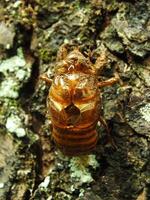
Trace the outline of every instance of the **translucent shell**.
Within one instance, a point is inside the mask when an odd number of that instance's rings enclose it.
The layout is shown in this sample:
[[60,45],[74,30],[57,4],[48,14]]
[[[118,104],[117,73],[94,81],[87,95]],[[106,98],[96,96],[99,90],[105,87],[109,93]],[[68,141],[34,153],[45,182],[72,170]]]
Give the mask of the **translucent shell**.
[[64,51],[60,51],[58,55],[60,54],[57,65],[56,64],[54,79],[50,79],[46,76],[41,76],[41,80],[42,79],[51,85],[48,96],[47,100],[48,112],[53,126],[52,135],[55,142],[58,147],[64,154],[72,156],[87,154],[91,152],[95,147],[98,139],[98,135],[96,129],[97,122],[100,121],[102,125],[106,128],[109,138],[110,136],[110,132],[105,121],[100,115],[101,101],[99,88],[112,85],[117,82],[123,84],[120,78],[118,73],[115,73],[115,76],[107,80],[101,81],[97,81],[97,63],[102,71],[103,68],[102,59],[97,59],[97,60],[94,66],[90,61],[89,58],[87,58],[77,49],[74,50],[67,55],[67,51],[62,49]]
[[94,149],[98,138],[97,133],[95,129],[99,117],[100,103],[100,97],[99,90],[97,86],[97,78],[92,74],[85,74],[81,72],[72,72],[74,73],[61,74],[55,76],[49,92],[48,101],[48,107],[52,122],[53,126],[53,137],[55,142],[62,152],[68,155],[75,155],[86,154]]

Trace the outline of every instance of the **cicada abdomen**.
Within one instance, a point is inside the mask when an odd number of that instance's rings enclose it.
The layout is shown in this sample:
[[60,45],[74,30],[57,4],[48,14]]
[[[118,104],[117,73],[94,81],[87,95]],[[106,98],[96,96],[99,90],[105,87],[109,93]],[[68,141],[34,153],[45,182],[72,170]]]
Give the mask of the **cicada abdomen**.
[[98,121],[99,117],[100,97],[99,91],[97,85],[97,80],[95,76],[90,74],[85,74],[81,72],[68,72],[68,73],[57,75],[55,77],[49,92],[48,101],[48,108],[50,112],[53,128],[53,132],[52,134],[55,142],[58,147],[64,154],[71,155],[75,155],[86,154],[92,151],[95,147],[97,142],[98,136],[96,129],[96,125]]

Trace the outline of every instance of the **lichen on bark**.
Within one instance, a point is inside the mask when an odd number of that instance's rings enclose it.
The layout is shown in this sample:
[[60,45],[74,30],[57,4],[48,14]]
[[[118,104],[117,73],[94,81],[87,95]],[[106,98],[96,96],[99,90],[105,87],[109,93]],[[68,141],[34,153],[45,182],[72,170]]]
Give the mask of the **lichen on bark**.
[[[8,199],[21,200],[25,199],[36,200],[41,199],[80,200],[84,199],[103,200],[138,200],[142,198],[146,200],[150,199],[150,131],[150,60],[149,56],[150,46],[150,18],[150,2],[145,0],[135,1],[109,0],[75,0],[51,1],[53,0],[5,1],[0,0],[0,70],[0,140],[1,144],[0,157],[1,161],[0,168],[0,200]],[[51,138],[50,122],[46,115],[46,99],[49,87],[39,80],[39,75],[48,71],[50,75],[54,74],[57,52],[62,44],[66,44],[71,49],[77,45],[85,54],[91,51],[91,62],[95,63],[99,56],[99,67],[103,64],[105,69],[101,70],[102,80],[112,77],[114,72],[117,71],[121,79],[122,84],[117,84],[112,87],[107,87],[102,90],[102,106],[103,114],[111,130],[111,134],[118,149],[113,150],[107,142],[106,131],[98,123],[98,130],[100,138],[93,156],[89,155],[88,159],[66,157],[57,150]],[[81,178],[82,171],[85,179]]]

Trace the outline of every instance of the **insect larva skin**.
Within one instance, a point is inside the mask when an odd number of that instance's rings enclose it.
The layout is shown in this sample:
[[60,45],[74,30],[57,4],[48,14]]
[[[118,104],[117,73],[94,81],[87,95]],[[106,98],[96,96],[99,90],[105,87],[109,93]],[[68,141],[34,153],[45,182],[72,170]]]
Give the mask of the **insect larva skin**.
[[[98,135],[96,129],[97,122],[100,121],[105,128],[108,134],[109,139],[110,137],[110,132],[108,127],[105,121],[100,115],[101,105],[100,93],[99,88],[102,87],[109,86],[117,82],[122,82],[119,77],[119,73],[115,73],[115,76],[107,80],[102,81],[98,81],[97,66],[101,60],[98,58],[94,66],[80,51],[76,49],[66,56],[66,51],[62,51],[60,54],[62,61],[57,63],[53,80],[44,75],[40,78],[45,81],[51,85],[48,96],[47,101],[47,111],[50,116],[52,125],[53,126],[52,135],[55,142],[58,147],[65,155],[76,156],[80,155],[87,154],[94,150],[98,139]],[[101,65],[101,70],[103,69],[103,65]],[[111,144],[115,147],[114,143]]]
[[[94,73],[90,72],[91,68],[82,70],[87,65],[85,61],[84,66],[82,62],[82,67],[80,70],[81,64],[79,64],[77,58],[75,62],[74,59],[69,61],[67,68],[65,65],[65,70],[59,68],[54,78],[49,92],[48,99],[48,107],[53,127],[52,135],[55,142],[59,149],[66,155],[75,156],[80,155],[87,154],[92,151],[95,147],[98,139],[98,135],[96,130],[96,126],[99,118],[100,104],[100,95],[99,90],[97,86],[97,78]],[[75,55],[71,54],[72,58],[76,57],[76,53]],[[61,73],[58,73],[60,69]],[[64,70],[66,72],[61,72]]]

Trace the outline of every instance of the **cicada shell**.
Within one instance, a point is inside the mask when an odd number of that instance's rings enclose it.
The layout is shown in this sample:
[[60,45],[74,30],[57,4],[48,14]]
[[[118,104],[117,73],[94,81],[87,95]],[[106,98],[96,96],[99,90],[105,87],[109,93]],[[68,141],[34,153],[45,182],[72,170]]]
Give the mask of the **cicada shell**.
[[[99,84],[95,69],[91,63],[88,58],[84,57],[84,55],[77,50],[74,50],[63,60],[58,63],[56,68],[54,77],[52,81],[48,96],[47,108],[50,115],[52,126],[52,135],[55,142],[58,148],[66,155],[74,156],[79,155],[87,154],[94,150],[98,139],[98,134],[96,130],[96,126],[99,119],[101,104]],[[47,83],[51,81],[47,79]],[[103,84],[105,85],[105,81]]]

